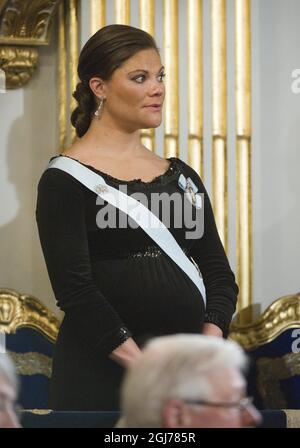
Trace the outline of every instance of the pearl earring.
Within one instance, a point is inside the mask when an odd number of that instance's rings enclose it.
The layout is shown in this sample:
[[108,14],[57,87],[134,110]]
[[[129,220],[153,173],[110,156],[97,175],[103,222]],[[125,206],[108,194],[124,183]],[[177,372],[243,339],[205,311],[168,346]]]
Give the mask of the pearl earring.
[[101,112],[104,100],[104,98],[101,98],[99,105],[97,109],[94,113],[94,114],[99,120]]

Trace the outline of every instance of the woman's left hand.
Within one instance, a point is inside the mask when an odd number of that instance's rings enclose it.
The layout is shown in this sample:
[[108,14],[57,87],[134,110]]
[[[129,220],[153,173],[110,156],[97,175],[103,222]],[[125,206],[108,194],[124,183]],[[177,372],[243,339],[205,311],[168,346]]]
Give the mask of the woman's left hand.
[[223,332],[222,331],[217,325],[210,323],[205,323],[203,327],[202,334],[205,335],[221,337],[223,336]]

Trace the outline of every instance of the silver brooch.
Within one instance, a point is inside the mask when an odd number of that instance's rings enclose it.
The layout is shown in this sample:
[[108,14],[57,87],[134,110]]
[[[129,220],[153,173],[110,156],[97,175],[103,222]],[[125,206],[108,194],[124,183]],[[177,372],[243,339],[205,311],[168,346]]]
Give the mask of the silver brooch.
[[197,208],[201,208],[202,206],[202,200],[201,195],[202,194],[198,193],[198,188],[189,176],[187,178],[182,174],[181,174],[178,180],[178,184],[183,191],[185,192],[186,196],[191,203]]
[[102,184],[99,184],[95,186],[95,192],[100,193],[98,194],[103,193],[104,193],[108,191],[108,190],[107,186]]

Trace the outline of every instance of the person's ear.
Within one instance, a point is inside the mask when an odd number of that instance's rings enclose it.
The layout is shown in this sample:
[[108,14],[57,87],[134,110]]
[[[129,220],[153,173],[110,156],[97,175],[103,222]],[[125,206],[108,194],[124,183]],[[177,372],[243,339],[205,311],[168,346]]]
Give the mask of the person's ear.
[[89,84],[90,88],[96,97],[100,98],[106,97],[106,86],[102,79],[99,77],[94,77],[89,80]]
[[162,409],[162,416],[161,414],[162,422],[162,427],[169,428],[179,428],[184,427],[184,420],[185,420],[183,415],[184,413],[183,404],[181,400],[175,399],[169,399],[164,405]]

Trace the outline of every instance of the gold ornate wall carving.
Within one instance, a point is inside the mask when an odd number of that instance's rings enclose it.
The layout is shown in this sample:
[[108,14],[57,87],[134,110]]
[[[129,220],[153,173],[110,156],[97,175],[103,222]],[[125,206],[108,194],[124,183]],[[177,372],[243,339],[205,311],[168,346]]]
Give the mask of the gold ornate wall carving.
[[25,85],[29,81],[37,67],[38,61],[38,52],[37,48],[29,47],[5,46],[0,46],[0,68],[5,72],[6,78],[6,88],[13,89],[21,87]]
[[60,0],[0,0],[0,68],[5,72],[6,78],[6,88],[11,89],[22,87],[28,83],[38,65],[38,47],[42,45],[48,45],[50,40],[51,26]]

